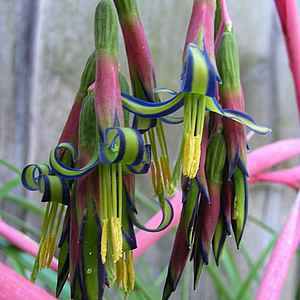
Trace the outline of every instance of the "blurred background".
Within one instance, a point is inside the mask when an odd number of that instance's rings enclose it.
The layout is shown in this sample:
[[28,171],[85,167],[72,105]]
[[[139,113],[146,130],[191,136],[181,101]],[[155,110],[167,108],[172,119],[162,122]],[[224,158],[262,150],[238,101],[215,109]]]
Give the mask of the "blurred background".
[[[40,162],[47,161],[50,149],[55,146],[76,92],[81,72],[86,59],[93,49],[93,15],[97,0],[0,0],[0,158],[20,168],[29,162]],[[273,129],[273,134],[268,137],[254,136],[249,144],[252,149],[275,140],[299,136],[299,125],[294,92],[285,49],[275,8],[273,1],[250,0],[237,1],[228,0],[229,8],[239,40],[242,77],[246,98],[247,111],[261,124],[267,125]],[[275,232],[280,229],[295,197],[294,193],[286,188],[273,185],[259,185],[251,188],[250,207],[250,219],[246,228],[242,250],[238,252],[230,246],[219,269],[219,275],[226,284],[231,282],[238,292],[248,276],[252,266],[261,256],[262,251],[269,245]],[[155,61],[158,86],[178,89],[183,46],[193,0],[137,0]],[[30,213],[12,199],[26,197],[39,206],[39,195],[28,193],[17,183],[8,189],[1,188],[14,179],[14,173],[5,167],[0,165],[0,208],[2,218],[25,231],[35,239],[33,232],[40,229],[40,217],[36,214]],[[142,279],[146,286],[156,288],[160,291],[163,286],[159,276],[164,274],[170,254],[173,235],[170,235],[147,252],[137,263]],[[197,294],[193,294],[185,298],[180,290],[173,299],[201,299],[205,300],[222,299],[224,295],[216,287],[214,262],[211,258],[212,268],[203,274]],[[297,289],[300,285],[300,276],[299,259],[296,257],[281,299],[295,299]],[[168,129],[168,138],[170,143],[171,156],[175,159],[179,142],[179,128]],[[247,299],[254,295],[262,265],[262,262],[247,287],[247,295],[236,299]],[[128,74],[123,43],[120,52],[121,69]],[[191,268],[187,273],[183,284],[190,285]],[[234,259],[237,270],[228,268],[228,261]],[[147,208],[144,217],[152,215],[151,209]],[[24,222],[18,225],[13,221],[16,217]],[[2,252],[1,260],[7,260],[6,254]],[[151,197],[151,189],[145,193]],[[268,227],[263,229],[259,221]],[[35,229],[32,233],[28,228]]]

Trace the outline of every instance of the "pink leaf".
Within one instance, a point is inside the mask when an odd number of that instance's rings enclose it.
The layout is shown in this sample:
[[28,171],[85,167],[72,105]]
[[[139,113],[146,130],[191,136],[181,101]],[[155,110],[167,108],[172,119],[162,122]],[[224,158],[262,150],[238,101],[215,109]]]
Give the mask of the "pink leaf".
[[0,263],[0,300],[52,300],[56,299],[41,288],[35,285],[23,277],[12,270],[4,264]]
[[[33,256],[37,256],[38,250],[38,244],[27,236],[26,235],[7,224],[2,220],[0,218],[0,236],[1,236],[8,241],[13,245],[23,251]],[[53,259],[51,265],[51,269],[55,271],[57,271],[58,267],[58,263],[56,259]]]
[[277,171],[258,174],[254,176],[250,177],[249,182],[253,184],[259,182],[265,182],[276,183],[286,185],[293,189],[298,190],[300,185],[300,166],[296,167]]
[[270,258],[265,269],[261,283],[261,284],[256,295],[256,300],[275,300],[279,299],[282,288],[288,274],[289,267],[293,257],[294,256],[300,241],[300,193],[299,193],[291,211],[287,217],[287,221],[282,230],[279,236]]
[[295,0],[277,0],[273,2],[275,2],[280,19],[282,28],[284,35],[286,45],[289,59],[290,68],[292,72],[296,92],[298,109],[300,115],[300,58],[299,54],[300,46],[300,24],[297,7],[297,4]]
[[248,171],[250,176],[254,176],[269,168],[273,166],[289,159],[295,156],[300,154],[300,139],[289,139],[285,140],[282,140],[262,147],[252,152],[248,155]]

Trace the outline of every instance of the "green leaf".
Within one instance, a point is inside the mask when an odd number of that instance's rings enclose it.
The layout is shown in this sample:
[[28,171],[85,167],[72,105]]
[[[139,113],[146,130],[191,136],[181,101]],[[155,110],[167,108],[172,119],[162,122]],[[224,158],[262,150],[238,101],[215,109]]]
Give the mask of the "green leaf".
[[167,275],[168,270],[168,266],[166,266],[162,271],[154,282],[154,286],[160,286],[164,281]]
[[272,228],[254,216],[249,216],[249,220],[254,224],[260,227],[265,231],[272,235],[272,236],[276,236],[277,232]]
[[207,268],[208,273],[213,284],[219,295],[220,299],[227,300],[233,299],[232,295],[231,294],[231,290],[232,289],[228,288],[220,274],[220,272],[214,266],[208,265]]
[[[237,264],[235,260],[234,254],[232,252],[229,248],[230,247],[224,247],[224,250],[222,256],[222,265],[223,265],[228,278],[230,282],[230,287],[233,291],[237,292],[238,289],[242,282],[242,281],[239,269]],[[251,299],[250,294],[246,294],[244,299]]]
[[[137,276],[136,279],[135,288],[135,292],[141,293],[142,295],[145,299],[146,300],[160,299],[160,290],[158,289],[152,288],[154,287],[148,288],[150,284],[145,283],[141,278]],[[140,297],[139,299],[141,299]]]
[[232,253],[230,252],[232,251],[227,248],[229,247],[225,247],[224,250],[222,257],[223,258],[222,261],[227,274],[229,279],[231,283],[235,284],[236,283],[241,282],[241,278],[236,262]]
[[4,197],[12,190],[20,185],[20,178],[18,177],[15,178],[10,180],[4,183],[0,188],[0,199]]
[[135,193],[135,198],[137,202],[141,202],[145,208],[147,208],[152,214],[157,213],[158,209],[158,206],[153,202],[155,201],[150,201],[149,197],[148,197],[138,190],[136,190]]
[[[241,249],[241,252],[247,264],[249,269],[252,269],[254,265],[253,259],[252,258],[250,254],[246,248],[242,245],[240,251]],[[260,277],[258,275],[260,274],[256,274],[257,276],[256,275],[255,279],[257,282],[258,284],[260,281]]]
[[6,255],[9,265],[11,265],[15,271],[21,275],[26,278],[28,278],[24,266],[20,260],[18,256],[18,251],[16,248],[12,247],[7,247],[6,251]]
[[44,212],[44,211],[43,207],[41,207],[33,202],[33,201],[25,197],[17,195],[11,194],[9,194],[5,196],[5,200],[7,200],[17,205],[27,212],[29,212],[39,216],[43,216]]
[[10,163],[5,160],[0,159],[0,165],[4,166],[11,171],[17,174],[21,174],[21,170],[14,165]]
[[269,253],[272,249],[275,243],[276,239],[274,237],[264,249],[251,270],[249,272],[246,278],[243,282],[235,298],[236,300],[243,299],[244,299],[244,296],[250,288],[253,281],[256,277],[260,269],[263,265]]
[[[53,271],[49,269],[43,269],[38,275],[37,277],[37,281],[44,287],[49,289],[53,294],[55,294],[56,284],[56,272]],[[27,254],[25,254],[15,249],[15,257],[18,261],[23,267],[25,269],[31,271],[33,267],[35,259],[31,256]],[[70,299],[70,290],[69,285],[67,282],[62,292],[60,298],[62,300],[66,300]],[[10,247],[12,246],[8,247],[8,251],[12,251],[10,250],[14,247]],[[8,253],[10,252],[5,252]]]

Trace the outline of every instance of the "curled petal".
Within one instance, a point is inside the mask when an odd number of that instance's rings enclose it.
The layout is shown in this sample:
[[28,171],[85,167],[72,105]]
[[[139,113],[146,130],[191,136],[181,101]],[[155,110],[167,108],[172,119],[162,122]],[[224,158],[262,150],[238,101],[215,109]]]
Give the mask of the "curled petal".
[[[165,117],[177,111],[183,106],[184,102],[184,97],[188,92],[181,92],[176,95],[162,102],[148,102],[132,96],[122,93],[123,101],[123,107],[127,110],[139,116],[152,119],[161,118]],[[271,131],[268,127],[262,126],[257,125],[255,121],[252,118],[252,117],[245,113],[237,110],[225,109],[222,108],[215,97],[211,97],[205,96],[206,104],[206,110],[216,113],[248,127],[251,130],[259,134],[263,134],[263,135],[271,133]]]
[[183,99],[184,97],[184,93],[179,93],[171,98],[162,102],[151,102],[147,101],[122,93],[123,107],[127,110],[139,116],[147,118],[154,119],[166,116],[176,111],[182,107],[184,103]]
[[169,117],[165,117],[161,118],[161,121],[167,124],[175,125],[180,124],[182,124],[184,120],[183,117],[171,116],[167,116]]
[[34,191],[40,190],[40,181],[41,177],[49,175],[50,171],[49,165],[45,164],[29,164],[23,169],[21,177],[21,180],[24,187],[29,190]]
[[170,225],[172,221],[174,216],[174,212],[173,207],[170,201],[166,198],[164,202],[160,203],[162,215],[162,218],[159,225],[155,228],[149,228],[141,224],[137,218],[137,211],[133,200],[132,197],[127,190],[125,190],[127,202],[128,202],[129,214],[131,220],[134,225],[138,228],[144,231],[151,232],[159,232],[164,230]]
[[57,202],[68,206],[69,200],[69,187],[68,183],[61,178],[50,173],[50,169],[48,165],[44,164],[31,164],[26,166],[23,170],[21,177],[22,182],[23,186],[29,190],[34,191],[40,191],[43,195],[42,202]]
[[128,128],[107,128],[104,133],[104,140],[100,147],[100,162],[106,164],[110,164],[119,162],[123,162],[125,164],[135,173],[146,173],[150,166],[151,156],[151,152],[150,145],[145,145],[142,135],[138,131],[134,129]]
[[263,135],[271,133],[271,129],[267,127],[257,125],[255,121],[252,118],[252,117],[247,114],[240,111],[228,109],[224,109],[224,116],[244,125],[250,129],[251,130],[259,134],[261,134]]
[[182,76],[182,82],[181,89],[183,92],[187,92],[194,93],[211,97],[215,97],[216,95],[217,82],[219,81],[219,78],[215,68],[211,62],[206,51],[201,50],[197,45],[193,44],[189,44],[186,51],[186,55],[184,65]]
[[67,151],[71,151],[75,155],[74,149],[72,145],[67,143],[63,143],[58,145],[55,149],[50,152],[50,164],[53,171],[61,177],[67,179],[75,179],[84,175],[88,173],[95,168],[95,167],[99,162],[98,153],[96,152],[91,159],[89,163],[82,168],[75,168],[67,165],[61,160],[60,151],[62,150]]
[[98,164],[109,164],[121,162],[128,166],[129,170],[135,173],[146,173],[150,166],[151,157],[150,145],[145,145],[141,134],[137,130],[129,128],[107,128],[104,132],[102,140],[100,144],[100,149],[95,152],[89,162],[83,168],[76,168],[66,165],[60,158],[60,150],[69,151],[73,149],[71,144],[64,143],[57,146],[50,154],[50,164],[53,171],[61,177],[67,179],[75,179],[85,175],[92,171]]

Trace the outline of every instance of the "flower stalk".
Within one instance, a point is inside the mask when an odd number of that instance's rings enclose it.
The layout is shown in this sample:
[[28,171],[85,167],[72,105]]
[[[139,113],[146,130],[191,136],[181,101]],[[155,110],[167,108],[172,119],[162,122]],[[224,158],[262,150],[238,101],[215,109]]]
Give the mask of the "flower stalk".
[[[34,164],[26,166],[22,173],[22,182],[27,189],[40,191],[43,195],[42,201],[47,203],[40,246],[33,274],[34,278],[40,269],[50,265],[57,245],[60,250],[59,255],[57,293],[58,297],[67,279],[71,280],[71,299],[102,299],[105,285],[110,287],[116,285],[127,295],[135,287],[134,258],[138,253],[134,226],[149,232],[165,232],[179,217],[179,212],[174,213],[172,204],[167,196],[174,192],[174,184],[182,174],[182,211],[171,257],[163,297],[166,300],[177,287],[189,255],[194,264],[194,287],[196,288],[203,264],[208,264],[209,252],[212,244],[217,264],[227,235],[233,230],[238,246],[244,229],[247,212],[247,181],[245,137],[244,125],[259,133],[265,134],[269,132],[268,128],[257,125],[251,117],[244,113],[244,102],[239,75],[238,53],[224,1],[218,2],[218,13],[222,12],[221,22],[226,24],[219,47],[216,63],[214,47],[216,0],[195,0],[186,40],[180,91],[156,88],[154,69],[150,50],[135,0],[101,0],[95,11],[95,50],[88,60],[74,104],[59,143],[50,153],[49,164]],[[147,173],[151,169],[153,186],[162,210],[162,217],[158,223],[157,218],[145,225],[139,222],[135,202],[135,175]],[[162,122],[174,124],[179,122],[169,115],[184,107],[182,151],[172,179],[169,164],[168,151]],[[118,57],[118,16],[121,25],[127,53],[133,95],[131,95],[125,77],[119,72]],[[171,98],[161,101],[158,95],[162,92],[171,94]],[[57,235],[62,232],[59,242]]]
[[296,94],[298,111],[300,115],[300,60],[299,56],[300,40],[300,19],[299,19],[297,3],[295,0],[285,1],[287,0],[276,0],[275,3],[280,20],[288,54],[289,61],[289,65],[292,72]]
[[[114,0],[117,10],[123,34],[126,50],[133,94],[136,97],[152,102],[160,101],[158,97],[155,93],[156,84],[154,67],[151,53],[142,22],[140,18],[137,5],[135,0]],[[151,166],[151,171],[152,181],[155,193],[159,198],[162,206],[166,195],[171,196],[174,192],[174,188],[171,181],[170,163],[164,129],[160,119],[146,119],[135,115],[133,125],[134,127],[145,133],[145,143],[149,142],[152,147],[153,160]]]

